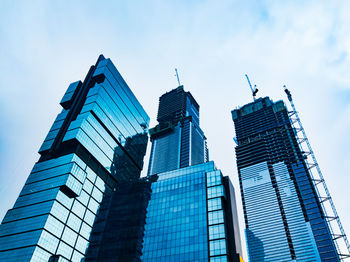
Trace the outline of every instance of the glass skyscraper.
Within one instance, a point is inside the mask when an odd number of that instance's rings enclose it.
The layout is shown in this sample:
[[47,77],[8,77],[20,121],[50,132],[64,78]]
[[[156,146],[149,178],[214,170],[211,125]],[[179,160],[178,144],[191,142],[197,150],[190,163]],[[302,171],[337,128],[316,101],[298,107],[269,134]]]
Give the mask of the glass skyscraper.
[[182,86],[163,95],[160,99],[158,117],[159,124],[150,130],[152,145],[148,176],[140,178],[148,140],[149,118],[111,61],[101,55],[95,65],[91,67],[84,81],[71,83],[60,103],[63,108],[54,122],[39,151],[40,158],[33,168],[13,208],[8,211],[0,226],[0,261],[64,262],[111,261],[132,262],[143,261],[209,261],[214,262],[231,261],[235,262],[242,261],[240,238],[234,189],[228,177],[224,176],[208,158],[205,136],[199,126],[199,106],[190,93],[184,91]]
[[237,145],[236,150],[237,163],[244,213],[246,238],[248,247],[249,261],[340,261],[324,214],[322,210],[320,201],[317,195],[306,164],[304,152],[301,151],[285,105],[282,101],[274,102],[267,97],[257,99],[257,100],[231,112],[235,127]]
[[181,261],[209,261],[213,262],[240,261],[241,248],[236,206],[233,187],[228,177],[224,177],[220,170],[216,169],[213,161],[161,173],[157,175],[157,181],[151,184],[152,193],[147,209],[142,256],[142,261],[153,262],[170,261],[174,262]]
[[[123,199],[119,197],[123,193],[117,190],[125,182],[139,178],[148,139],[148,130],[149,118],[112,62],[101,55],[95,65],[91,67],[84,81],[71,83],[61,101],[62,111],[57,117],[39,151],[40,158],[33,168],[13,208],[8,211],[0,226],[0,261],[51,261],[84,261],[88,254],[94,261],[95,257],[108,259],[117,252],[108,252],[112,244],[118,244],[122,242],[128,251],[118,261],[129,261],[141,247],[137,246],[139,229],[132,233],[118,230],[119,235],[128,241],[117,239],[109,245],[103,245],[109,241],[98,236],[96,232],[121,229],[120,222],[111,220]],[[125,220],[131,211],[142,217],[145,207],[139,206],[126,206],[127,212],[119,216]],[[133,224],[129,222],[125,228],[133,228]],[[138,196],[134,195],[132,199],[137,202]],[[112,250],[120,253],[120,247]],[[123,191],[129,192],[126,186]]]
[[241,246],[234,189],[228,177],[224,177],[221,172],[215,167],[214,162],[208,160],[208,153],[205,137],[199,126],[199,105],[189,92],[185,92],[182,85],[160,97],[159,102],[158,120],[159,124],[154,128],[150,130],[152,146],[148,172],[148,178],[155,180],[151,184],[151,193],[145,218],[144,242],[142,252],[141,261],[157,262],[166,261],[209,261],[213,262],[230,261],[242,261],[241,254]]
[[159,124],[150,130],[152,144],[151,153],[148,171],[149,175],[185,167],[201,163],[208,161],[208,153],[206,141],[204,134],[199,125],[199,106],[193,97],[190,92],[185,92],[182,86],[179,87],[161,96],[159,100],[159,107],[157,119]]

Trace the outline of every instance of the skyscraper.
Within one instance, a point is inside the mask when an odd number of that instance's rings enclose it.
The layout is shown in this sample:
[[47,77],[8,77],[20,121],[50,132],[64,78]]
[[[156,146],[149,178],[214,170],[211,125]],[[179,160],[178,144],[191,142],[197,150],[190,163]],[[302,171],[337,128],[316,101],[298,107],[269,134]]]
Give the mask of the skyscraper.
[[318,197],[305,161],[305,153],[300,149],[296,136],[296,132],[293,128],[285,105],[282,101],[274,102],[266,96],[232,111],[232,118],[234,122],[237,142],[236,153],[238,171],[244,212],[246,236],[250,261],[340,261],[335,245]]
[[223,176],[220,170],[215,167],[214,162],[208,160],[208,154],[206,146],[205,136],[199,126],[199,105],[190,93],[184,91],[183,85],[159,97],[159,103],[158,120],[159,124],[154,128],[150,130],[152,145],[148,174],[148,178],[155,177],[151,185],[151,191],[145,221],[144,241],[141,260],[150,262],[171,261],[209,261],[213,262],[230,261],[242,261],[241,254],[241,246],[236,206],[234,189],[228,177]]
[[[147,133],[149,118],[140,104],[111,61],[101,55],[95,65],[91,67],[84,81],[71,83],[61,101],[62,111],[57,117],[39,151],[40,158],[33,168],[13,208],[8,211],[0,226],[0,261],[81,261],[85,258],[88,246],[95,246],[98,252],[102,240],[92,234],[92,228],[101,228],[106,231],[111,224],[103,223],[103,218],[109,218],[120,202],[116,201],[116,188],[127,181],[137,179],[143,166],[143,159],[146,149],[148,137]],[[126,235],[121,230],[119,235]]]
[[161,96],[159,100],[159,107],[157,119],[159,124],[150,130],[152,144],[151,153],[148,171],[149,175],[185,167],[205,162],[208,160],[208,153],[205,136],[199,125],[199,106],[193,97],[190,92],[185,92],[182,85],[168,92]]
[[0,261],[32,261],[36,262],[79,261],[232,261],[241,261],[241,249],[234,189],[229,179],[223,175],[208,158],[204,134],[199,126],[199,106],[190,93],[180,87],[161,97],[158,117],[159,125],[150,132],[153,141],[150,171],[147,177],[140,178],[148,137],[149,118],[111,61],[101,55],[95,65],[90,68],[85,80],[72,83],[61,100],[62,111],[57,117],[39,151],[40,157],[29,176],[13,208],[8,211],[0,226]]
[[195,165],[166,172],[158,173],[156,181],[151,184],[151,194],[148,205],[145,222],[144,240],[141,261],[153,262],[168,261],[174,262],[179,261],[209,261],[221,262],[232,261],[236,262],[241,261],[241,246],[235,199],[233,186],[228,178],[223,176],[220,170],[216,168],[213,161]]

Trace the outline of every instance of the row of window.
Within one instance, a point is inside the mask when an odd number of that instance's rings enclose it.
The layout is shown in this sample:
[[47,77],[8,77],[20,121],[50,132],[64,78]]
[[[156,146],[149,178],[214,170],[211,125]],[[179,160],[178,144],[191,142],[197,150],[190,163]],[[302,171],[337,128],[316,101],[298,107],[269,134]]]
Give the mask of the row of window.
[[210,261],[228,261],[226,256],[227,252],[226,243],[226,237],[224,221],[224,212],[222,208],[222,199],[225,195],[224,190],[222,183],[222,175],[219,169],[211,172],[207,172],[206,176],[207,186],[207,195],[208,221],[209,247]]
[[[193,197],[194,198],[201,198],[205,195],[205,191],[199,190],[204,184],[203,182],[202,185],[200,184],[195,185],[179,189],[168,189],[169,191],[158,192],[151,190],[153,191],[152,196],[154,195],[154,199],[161,199],[173,196],[176,196],[176,201],[181,201],[181,199]],[[150,203],[151,207],[154,203]]]
[[158,182],[171,178],[178,177],[189,174],[195,174],[201,172],[208,172],[216,169],[213,161],[209,161],[211,162],[207,162],[200,165],[196,165],[180,169],[181,170],[175,170],[166,172],[159,174],[158,173],[159,177]]
[[[148,116],[130,89],[125,82],[122,77],[109,59],[107,59],[100,62],[96,70],[94,75],[98,75],[98,74],[102,73],[106,76],[106,80],[103,82],[104,86],[108,84],[107,88],[108,90],[112,88],[114,89],[120,98],[121,103],[124,103],[133,115],[138,121],[141,124],[150,120]],[[127,114],[127,111],[125,110]]]
[[99,103],[106,113],[107,111],[110,118],[117,127],[124,135],[125,137],[132,136],[140,132],[144,132],[139,123],[135,118],[133,113],[129,112],[130,108],[126,107],[124,102],[118,97],[119,93],[115,91],[114,87],[110,85],[108,81],[105,81],[104,83],[96,85],[94,88],[90,89],[88,95],[86,99],[85,105],[92,103]]
[[151,251],[147,252],[144,252],[142,256],[142,261],[153,261],[158,258],[162,258],[162,261],[168,261],[164,258],[175,257],[179,255],[180,260],[178,261],[186,261],[186,257],[190,258],[191,254],[195,254],[198,256],[193,259],[197,259],[201,257],[205,258],[199,261],[205,261],[203,260],[208,258],[207,257],[208,247],[207,249],[207,243],[205,242],[198,244],[194,244],[169,248],[165,248],[155,249]]

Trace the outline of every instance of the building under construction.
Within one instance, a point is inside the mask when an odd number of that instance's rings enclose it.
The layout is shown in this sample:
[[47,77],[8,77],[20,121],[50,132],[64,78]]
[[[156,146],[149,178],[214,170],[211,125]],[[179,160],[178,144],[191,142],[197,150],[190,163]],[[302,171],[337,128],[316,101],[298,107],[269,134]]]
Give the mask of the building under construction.
[[[237,164],[244,214],[249,261],[339,261],[347,256],[342,254],[335,239],[342,238],[348,243],[335,210],[333,219],[339,221],[340,233],[337,238],[331,226],[330,218],[323,205],[323,201],[331,200],[330,196],[322,198],[319,192],[311,169],[315,166],[319,170],[316,160],[310,147],[308,151],[304,151],[301,142],[308,142],[300,121],[298,115],[292,114],[295,110],[290,113],[283,101],[274,102],[268,97],[255,99],[255,91],[254,102],[247,104],[240,108],[232,111],[232,117],[234,122],[236,135],[236,150]],[[314,159],[311,166],[308,160],[308,155]],[[298,139],[298,131],[302,131],[303,137]],[[317,181],[325,186],[323,177]],[[286,90],[289,99],[292,103],[290,92]],[[298,130],[292,123],[299,123]]]

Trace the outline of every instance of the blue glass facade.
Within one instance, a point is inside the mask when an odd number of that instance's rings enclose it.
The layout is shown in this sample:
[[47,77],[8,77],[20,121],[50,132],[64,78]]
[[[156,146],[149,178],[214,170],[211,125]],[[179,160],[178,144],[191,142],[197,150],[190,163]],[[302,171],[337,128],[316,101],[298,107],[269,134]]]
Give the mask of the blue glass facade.
[[205,136],[199,126],[199,106],[190,93],[184,91],[182,85],[160,97],[159,102],[158,120],[159,124],[154,128],[150,130],[152,146],[148,172],[148,178],[156,176],[156,180],[151,185],[151,191],[145,219],[144,243],[142,251],[141,261],[157,262],[170,261],[240,261],[241,247],[234,189],[228,177],[223,177],[220,171],[216,169],[213,162],[208,162],[208,153]]
[[60,103],[63,109],[56,118],[39,151],[40,157],[31,172],[13,208],[8,211],[0,226],[0,261],[32,261],[36,262],[83,261],[240,261],[241,248],[234,189],[228,177],[224,177],[208,158],[205,137],[199,126],[199,106],[190,93],[180,87],[161,97],[158,117],[159,125],[151,130],[152,145],[149,175],[140,179],[148,138],[149,118],[111,61],[101,55],[95,65],[91,67],[84,81],[78,81],[70,84]]
[[232,216],[236,211],[235,203],[231,201],[230,196],[234,193],[228,183],[228,179],[222,176],[221,172],[215,168],[213,161],[189,167],[157,174],[157,181],[151,184],[152,192],[147,209],[146,222],[144,236],[144,242],[141,260],[157,262],[164,261],[238,261],[241,251],[237,218]]
[[204,134],[199,125],[199,106],[195,100],[189,92],[185,92],[182,86],[181,86],[159,97],[159,109],[157,119],[159,123],[156,127],[150,130],[152,145],[148,173],[150,175],[198,164],[208,161],[208,151]]
[[314,197],[315,192],[311,183],[310,182],[309,177],[302,162],[297,162],[292,165],[293,172],[299,188],[300,196],[303,202],[303,206],[307,215],[311,228],[314,233],[314,237],[317,244],[320,256],[323,261],[330,261],[330,257],[334,261],[338,261],[333,257],[336,257],[336,253],[333,241],[329,236],[329,231],[327,223],[322,213],[318,211],[320,207],[320,204],[318,199]]
[[299,148],[295,134],[290,122],[287,109],[282,101],[273,102],[267,97],[258,99],[252,103],[246,105],[239,109],[232,111],[232,116],[235,126],[237,140],[236,155],[246,227],[246,237],[250,261],[340,261],[319,201],[306,166],[303,154]]
[[147,133],[149,118],[111,61],[100,56],[96,65],[92,66],[84,81],[79,81],[71,84],[61,102],[63,110],[57,117],[39,151],[41,156],[39,160],[34,166],[13,208],[8,211],[0,226],[0,261],[81,261],[86,258],[86,253],[93,239],[92,229],[104,225],[96,223],[99,218],[104,216],[106,210],[110,209],[112,193],[119,184],[139,177],[141,171],[148,138]]

